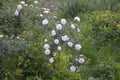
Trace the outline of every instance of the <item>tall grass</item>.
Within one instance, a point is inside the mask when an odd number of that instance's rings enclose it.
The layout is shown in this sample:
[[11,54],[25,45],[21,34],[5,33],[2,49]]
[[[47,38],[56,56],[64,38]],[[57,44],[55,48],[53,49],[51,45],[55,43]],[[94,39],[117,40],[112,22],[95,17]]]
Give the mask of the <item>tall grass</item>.
[[62,16],[67,17],[73,17],[79,14],[80,13],[84,13],[91,12],[97,10],[101,10],[99,11],[103,10],[102,11],[106,10],[110,10],[114,12],[114,11],[118,11],[119,9],[120,1],[118,0],[61,0],[60,11],[61,9]]

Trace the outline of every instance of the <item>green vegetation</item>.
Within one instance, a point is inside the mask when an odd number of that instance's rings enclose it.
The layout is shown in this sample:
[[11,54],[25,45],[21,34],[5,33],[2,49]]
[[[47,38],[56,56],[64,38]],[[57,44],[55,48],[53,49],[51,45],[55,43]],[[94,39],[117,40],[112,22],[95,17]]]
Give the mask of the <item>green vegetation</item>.
[[[54,0],[50,0],[53,2],[49,2],[48,0],[25,0],[25,4],[19,0],[1,0],[0,3],[0,80],[120,80],[120,22],[120,1],[118,0],[65,0],[61,0],[54,4]],[[61,24],[62,30],[60,26],[56,28],[57,24]],[[57,38],[59,41],[54,41]],[[77,47],[74,46],[78,43]],[[57,5],[54,8],[53,5]],[[49,10],[47,6],[51,8]],[[45,44],[49,44],[46,47]],[[67,44],[71,41],[72,43]],[[64,20],[61,22],[62,18]],[[71,26],[72,23],[72,28]]]

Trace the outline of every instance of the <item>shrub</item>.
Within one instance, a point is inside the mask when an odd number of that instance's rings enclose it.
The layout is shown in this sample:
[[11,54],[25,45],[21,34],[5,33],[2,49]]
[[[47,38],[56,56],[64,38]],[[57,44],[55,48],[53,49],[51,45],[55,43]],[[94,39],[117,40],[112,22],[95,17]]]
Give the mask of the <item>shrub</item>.
[[114,13],[110,11],[102,12],[96,12],[96,11],[91,14],[93,15],[92,18],[91,22],[93,27],[92,30],[93,28],[93,35],[95,40],[96,38],[96,41],[100,44],[108,44],[109,42],[114,43],[118,45],[119,45],[120,39],[120,29],[119,24],[120,24],[118,16],[119,17],[120,16],[119,13]]

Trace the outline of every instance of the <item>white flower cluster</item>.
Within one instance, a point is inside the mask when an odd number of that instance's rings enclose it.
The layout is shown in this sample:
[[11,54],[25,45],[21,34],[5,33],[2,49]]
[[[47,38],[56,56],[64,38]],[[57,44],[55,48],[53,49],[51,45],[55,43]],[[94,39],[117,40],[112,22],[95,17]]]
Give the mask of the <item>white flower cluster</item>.
[[[64,32],[66,28],[67,30],[67,27],[72,29],[75,30],[76,28],[76,32],[80,32],[80,29],[78,28],[77,27],[74,23],[71,23],[69,24],[66,19],[62,18],[58,23],[53,23],[55,24],[54,28],[51,28],[50,33],[51,34],[46,35],[48,39],[49,40],[45,39],[44,49],[46,50],[44,52],[46,56],[48,56],[50,64],[51,63],[55,62],[54,61],[54,57],[56,56],[56,53],[54,53],[54,49],[55,51],[57,50],[58,52],[62,51],[62,48],[61,43],[65,44],[66,45],[70,48],[75,48],[73,49],[80,50],[82,48],[80,44],[75,44],[76,42],[70,37],[69,36],[68,34],[67,36],[67,32],[70,32],[66,30],[65,34]],[[48,25],[47,27],[52,26],[47,24],[49,23],[50,24],[48,20],[48,18],[47,20],[46,18],[42,20],[42,24],[43,26]],[[81,64],[85,62],[84,58],[80,57],[82,58],[77,59],[77,62]],[[76,68],[73,64],[70,68],[71,71],[76,71],[77,67]],[[44,10],[43,13],[48,13],[49,11],[49,9],[45,8],[42,9]],[[74,20],[74,21],[78,21],[79,23],[80,19],[79,17],[75,17]],[[43,14],[39,14],[39,16],[43,17]],[[49,30],[44,30],[47,31],[48,31],[49,34]],[[49,44],[47,43],[50,42]]]

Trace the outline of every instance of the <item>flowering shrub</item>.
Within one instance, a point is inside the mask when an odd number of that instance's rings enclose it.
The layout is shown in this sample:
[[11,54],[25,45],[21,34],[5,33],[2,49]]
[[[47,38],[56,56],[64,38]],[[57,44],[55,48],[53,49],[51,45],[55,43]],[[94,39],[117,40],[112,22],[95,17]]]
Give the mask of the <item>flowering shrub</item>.
[[[79,44],[80,39],[77,34],[78,32],[79,34],[80,30],[75,23],[78,22],[80,22],[80,18],[79,17],[75,17],[73,21],[73,22],[68,21],[65,19],[64,18],[60,20],[57,19],[56,21],[53,19],[51,17],[49,21],[49,18],[45,17],[45,19],[43,19],[41,23],[43,24],[41,24],[43,27],[43,29],[45,33],[45,42],[44,47],[45,51],[44,51],[46,58],[50,61],[48,62],[53,63],[53,66],[55,62],[56,64],[56,56],[58,56],[58,60],[59,62],[59,57],[61,53],[64,50],[71,49],[75,48],[74,49],[78,51],[83,47]],[[83,56],[81,59],[80,57],[78,61],[77,59],[78,63],[79,64],[85,63],[84,62],[85,60]],[[70,68],[71,71],[76,71],[76,67],[72,65]],[[63,48],[67,47],[66,48],[66,49]],[[77,55],[77,52],[76,53]]]
[[[14,2],[5,7],[5,5],[12,1],[4,2],[2,7],[3,7],[1,16],[0,25],[0,51],[3,53],[0,53],[0,79],[9,80],[26,80],[41,79],[45,80],[64,79],[68,80],[71,79],[75,80],[77,79],[81,79],[80,72],[72,73],[70,70],[69,63],[70,65],[69,58],[70,54],[68,54],[69,52],[73,54],[71,50],[67,50],[70,48],[75,50],[75,49],[79,51],[81,49],[81,45],[79,43],[79,38],[77,38],[78,35],[73,33],[79,32],[79,34],[80,30],[75,23],[80,21],[80,17],[76,17],[73,21],[73,22],[68,21],[65,19],[58,20],[57,16],[52,15],[48,15],[50,14],[50,9],[46,8],[38,8],[39,4],[39,1],[35,0],[36,1],[26,1]],[[10,7],[13,9],[6,10]],[[71,75],[77,76],[75,77],[71,77]],[[67,60],[68,61],[64,62],[66,58]],[[61,73],[65,73],[63,74],[61,76]],[[76,53],[80,53],[78,52],[76,51]],[[63,65],[65,65],[64,67],[63,69]]]

